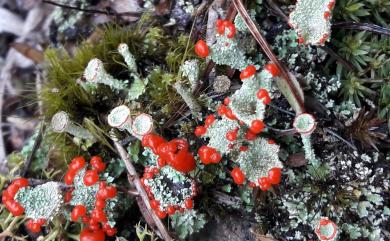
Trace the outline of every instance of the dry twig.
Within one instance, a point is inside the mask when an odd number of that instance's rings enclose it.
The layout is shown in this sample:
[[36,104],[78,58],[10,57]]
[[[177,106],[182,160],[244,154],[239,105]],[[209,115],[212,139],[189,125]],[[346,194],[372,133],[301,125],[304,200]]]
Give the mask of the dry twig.
[[152,218],[154,226],[156,226],[162,238],[166,241],[171,241],[173,240],[165,226],[161,220],[155,214],[150,206],[149,199],[146,192],[141,183],[140,179],[136,170],[130,160],[129,155],[123,147],[119,144],[117,139],[114,137],[112,139],[117,150],[126,167],[129,176],[129,180],[130,184],[134,186],[138,192],[140,199],[137,199],[137,202],[140,207],[140,211],[141,211],[146,220],[150,220],[150,216]]

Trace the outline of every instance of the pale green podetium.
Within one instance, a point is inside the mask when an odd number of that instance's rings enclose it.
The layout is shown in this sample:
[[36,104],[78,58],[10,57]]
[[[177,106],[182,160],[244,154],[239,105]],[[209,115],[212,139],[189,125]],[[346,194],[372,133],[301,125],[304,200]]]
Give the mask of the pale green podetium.
[[305,158],[309,161],[309,163],[315,166],[319,166],[319,160],[317,159],[312,146],[311,139],[310,137],[312,132],[315,130],[316,124],[315,120],[313,116],[307,113],[303,113],[296,116],[296,117],[293,123],[293,127],[297,130],[297,132],[301,134],[302,141],[305,154]]
[[124,43],[120,43],[118,47],[118,52],[121,54],[125,61],[127,66],[128,66],[129,72],[136,73],[137,71],[137,67],[136,62],[134,56],[130,53],[128,45]]
[[122,90],[126,88],[128,81],[128,80],[123,81],[121,80],[115,79],[114,77],[107,73],[105,69],[102,61],[96,58],[90,60],[85,70],[84,71],[84,78],[89,82],[95,84],[103,84],[108,86],[113,90]]
[[65,132],[77,138],[78,138],[92,142],[92,143],[96,141],[94,137],[89,131],[78,125],[77,125],[71,121],[69,116],[67,113],[63,111],[59,111],[54,115],[53,116],[51,120],[51,127],[53,131],[59,133],[63,133]]

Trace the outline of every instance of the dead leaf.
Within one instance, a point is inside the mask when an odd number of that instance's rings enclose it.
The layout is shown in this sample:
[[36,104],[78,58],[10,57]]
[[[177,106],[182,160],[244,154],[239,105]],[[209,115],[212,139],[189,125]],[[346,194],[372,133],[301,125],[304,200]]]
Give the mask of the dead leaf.
[[307,159],[306,161],[304,153],[300,152],[301,153],[295,153],[289,156],[288,161],[288,165],[292,167],[299,167],[303,166],[307,164]]
[[[143,9],[142,8],[139,4],[137,0],[114,0],[116,1],[111,1],[111,6],[110,6],[114,11],[118,13],[133,12],[142,12]],[[135,21],[139,19],[139,16],[132,16],[122,15],[121,17],[130,22],[131,22]]]
[[279,241],[271,237],[264,235],[260,234],[253,229],[251,228],[248,230],[254,235],[257,240],[262,241]]
[[36,49],[24,43],[15,43],[11,44],[11,46],[20,53],[29,59],[33,61],[37,64],[38,64],[42,63],[44,59],[44,55],[43,52]]
[[24,21],[23,21],[21,17],[10,11],[4,8],[0,8],[0,33],[4,32],[8,32],[13,34],[17,36],[20,36],[23,32]]

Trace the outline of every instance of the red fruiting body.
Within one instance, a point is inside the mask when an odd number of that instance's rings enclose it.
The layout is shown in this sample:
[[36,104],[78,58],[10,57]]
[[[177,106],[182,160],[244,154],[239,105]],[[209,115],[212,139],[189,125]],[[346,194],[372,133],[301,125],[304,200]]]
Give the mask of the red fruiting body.
[[73,183],[74,178],[76,174],[76,173],[70,170],[67,172],[66,173],[64,177],[64,183],[67,185],[72,185]]
[[266,177],[262,177],[258,179],[259,186],[261,190],[266,191],[271,187],[271,184],[268,178]]
[[226,116],[228,118],[232,120],[236,120],[237,119],[235,115],[233,113],[231,109],[227,109]]
[[192,209],[193,207],[193,200],[191,199],[186,199],[184,203],[186,208],[188,209]]
[[105,235],[104,231],[100,229],[94,230],[93,230],[90,228],[86,228],[82,230],[80,234],[80,241],[105,241]]
[[226,139],[230,141],[235,141],[237,139],[238,131],[238,127],[237,129],[230,131],[229,130],[226,134]]
[[256,184],[253,182],[249,182],[248,186],[249,184],[249,187],[254,188],[256,187]]
[[265,126],[262,120],[253,120],[250,127],[250,131],[257,134],[259,133],[263,130]]
[[99,176],[96,170],[87,170],[85,173],[85,174],[83,178],[84,184],[87,186],[91,186],[95,184],[96,184],[99,179]]
[[205,120],[205,127],[207,128],[213,124],[216,118],[215,119],[215,115],[211,114],[212,115],[208,115]]
[[7,188],[6,190],[10,197],[12,197],[12,199],[13,199],[17,192],[18,192],[20,188],[21,187],[15,184],[16,183],[11,183]]
[[67,203],[69,203],[71,201],[72,197],[72,192],[70,191],[66,191],[68,192],[65,192],[64,198],[64,202]]
[[232,169],[231,175],[232,177],[234,182],[239,185],[243,184],[245,180],[245,178],[246,178],[244,174],[241,170],[240,168],[236,167]]
[[218,19],[216,23],[217,28],[217,32],[222,35],[225,34],[226,27],[227,28],[229,29],[229,33],[227,35],[228,38],[232,38],[234,37],[236,33],[236,29],[234,24],[231,21]]
[[324,17],[325,19],[329,19],[330,15],[330,12],[329,11],[325,11],[324,13]]
[[242,152],[244,152],[248,150],[249,149],[248,146],[240,146],[239,150]]
[[11,183],[17,186],[19,186],[19,188],[25,187],[29,185],[29,183],[28,179],[24,178],[18,178],[16,179]]
[[86,224],[88,224],[90,222],[90,218],[88,216],[84,216],[83,218],[82,216],[82,222]]
[[71,213],[71,217],[72,221],[77,222],[79,218],[81,218],[85,216],[87,211],[86,207],[83,205],[76,205],[73,209]]
[[167,209],[167,214],[169,215],[173,215],[176,211],[176,209],[172,206],[168,206]]
[[159,201],[158,201],[154,199],[152,199],[151,201],[150,199],[150,204],[151,208],[155,210],[159,209],[160,204]]
[[89,220],[88,225],[90,229],[95,230],[99,230],[100,228],[100,226],[97,220],[96,220],[91,217]]
[[107,235],[107,236],[111,237],[115,235],[117,233],[117,229],[114,227],[109,227],[111,228],[107,228],[105,231]]
[[73,158],[70,164],[69,165],[69,169],[71,170],[78,171],[84,167],[86,163],[85,158],[81,156],[76,156],[78,157]]
[[96,170],[99,172],[101,172],[105,170],[106,166],[106,164],[104,163],[102,158],[98,156],[93,156],[90,161],[91,166]]
[[203,136],[207,131],[207,129],[203,126],[198,126],[195,128],[195,132],[194,132],[197,137]]
[[275,168],[277,167],[273,168],[268,172],[268,177],[270,184],[279,184],[281,180],[281,168]]
[[225,27],[229,29],[229,33],[227,35],[228,38],[232,38],[234,37],[236,33],[236,29],[234,24],[233,23],[229,21],[225,21],[224,26],[225,24]]
[[149,172],[145,172],[143,176],[145,179],[152,179],[154,175],[153,173]]
[[303,44],[305,41],[303,37],[301,36],[298,37],[298,42],[299,44]]
[[211,164],[212,163],[216,164],[219,163],[222,158],[221,154],[218,152],[213,153],[210,157]]
[[37,233],[41,231],[41,225],[37,222],[33,221],[35,220],[29,219],[26,224],[26,228],[30,231],[34,233]]
[[273,77],[278,76],[280,75],[280,71],[276,64],[272,63],[268,63],[270,64],[265,65],[264,69],[268,71]]
[[106,197],[107,199],[111,199],[115,197],[117,193],[117,190],[115,186],[108,186],[106,189],[106,194],[107,192]]
[[252,76],[256,73],[256,69],[255,66],[251,65],[247,66],[240,74],[240,79],[243,80]]
[[218,163],[221,159],[222,158],[220,154],[214,148],[206,146],[202,146],[198,151],[198,153],[199,157],[203,164]]
[[224,105],[220,105],[217,110],[218,115],[222,116],[226,114],[228,110],[228,108]]
[[319,42],[322,44],[325,43],[326,39],[327,40],[329,36],[329,34],[324,34],[320,40]]
[[209,54],[209,50],[208,46],[205,41],[201,39],[200,41],[199,39],[195,45],[195,53],[201,58],[206,58]]
[[176,170],[185,173],[187,173],[195,169],[196,165],[195,159],[192,154],[188,151],[189,145],[185,139],[181,139],[177,138],[165,143],[159,145],[157,149],[157,154],[169,165]]
[[37,223],[42,226],[43,225],[47,222],[46,221],[44,218],[39,218],[41,219],[36,220],[36,224]]
[[257,92],[257,98],[264,101],[262,102],[266,105],[270,103],[271,101],[271,99],[267,90],[262,88]]
[[166,218],[167,214],[167,213],[158,209],[159,210],[155,210],[155,213],[157,216],[158,217],[161,219],[162,219]]
[[144,135],[142,139],[142,145],[143,147],[147,147],[151,148],[154,154],[157,154],[157,149],[159,145],[166,142],[162,137],[154,134],[146,134],[148,135]]
[[246,140],[251,141],[256,139],[257,138],[257,134],[252,132],[253,131],[249,130],[246,132],[245,138]]
[[334,8],[335,0],[334,2],[333,0],[329,2],[328,7],[329,10],[332,10],[333,6]]
[[8,190],[4,190],[2,193],[2,203],[4,203],[9,200],[11,200],[14,198],[12,197],[11,197],[7,191]]
[[96,199],[95,204],[96,209],[104,209],[106,205],[106,201],[103,199],[98,199],[100,198]]
[[166,162],[163,158],[159,157],[157,161],[159,167],[164,167],[166,164]]
[[269,139],[268,142],[268,144],[276,144],[276,143],[273,139]]
[[227,105],[231,102],[230,101],[229,97],[226,97],[223,102],[226,106]]
[[19,203],[14,200],[7,200],[3,203],[10,213],[14,216],[19,216],[23,214],[24,213],[24,209]]
[[107,217],[103,210],[97,209],[95,209],[91,211],[91,218],[98,222],[105,223],[103,222],[107,222]]

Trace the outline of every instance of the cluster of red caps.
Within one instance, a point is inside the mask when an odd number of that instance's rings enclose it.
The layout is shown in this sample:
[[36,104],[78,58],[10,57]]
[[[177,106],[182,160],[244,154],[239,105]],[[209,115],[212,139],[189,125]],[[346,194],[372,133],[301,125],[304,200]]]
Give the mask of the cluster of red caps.
[[192,198],[195,196],[196,192],[196,188],[194,182],[191,187],[192,191],[192,196],[184,201],[184,207],[183,207],[176,205],[171,205],[167,207],[163,210],[160,205],[160,200],[156,200],[153,193],[152,192],[150,187],[145,183],[145,179],[153,179],[153,177],[159,173],[159,169],[156,167],[145,167],[144,173],[142,178],[141,179],[141,183],[146,191],[149,198],[151,208],[153,209],[155,213],[160,219],[164,219],[167,215],[171,215],[175,214],[176,210],[182,213],[185,209],[189,209],[193,208],[193,202]]
[[[227,28],[229,30],[228,34],[226,36],[229,38],[233,38],[236,34],[236,29],[234,24],[231,21],[219,19],[216,22],[217,32],[222,35],[224,35]],[[206,58],[209,54],[209,48],[207,44],[204,40],[200,39],[195,45],[195,53],[201,58]]]
[[[115,186],[108,186],[105,181],[100,181],[99,184],[99,189],[96,195],[95,208],[89,212],[85,206],[80,204],[75,206],[72,210],[71,215],[71,219],[76,222],[81,220],[84,223],[88,225],[86,229],[96,232],[101,231],[101,227],[108,236],[112,236],[116,234],[116,228],[109,225],[106,214],[104,210],[106,206],[106,200],[114,198],[117,194],[117,190]],[[101,157],[97,156],[93,156],[90,161],[92,169],[85,172],[83,179],[84,184],[87,186],[91,186],[98,183],[99,179],[99,173],[105,170],[106,166]],[[86,161],[81,155],[72,159],[68,171],[65,176],[65,183],[69,185],[73,184],[73,181],[78,172],[86,166]],[[71,192],[67,192],[65,196],[65,202],[69,202],[71,199]]]
[[[17,178],[8,186],[6,190],[3,191],[2,196],[2,201],[5,206],[8,210],[13,216],[19,216],[23,214],[24,213],[24,209],[22,205],[15,200],[14,198],[16,194],[19,190],[21,188],[26,187],[30,184],[26,178]],[[41,218],[37,220],[29,219],[26,224],[27,229],[28,229],[32,232],[40,232],[41,228],[41,226],[45,224],[46,220]]]
[[[216,149],[208,146],[203,146],[198,150],[198,154],[203,164],[219,163],[222,157],[220,153],[218,153]],[[279,184],[281,177],[281,168],[272,168],[269,172],[267,177],[261,177],[258,181],[259,185],[262,190],[268,190],[273,185]],[[245,135],[246,140],[250,141],[256,139],[257,135],[264,129],[265,125],[262,120],[253,120],[248,130]],[[232,120],[237,120],[237,118],[229,107],[230,100],[227,96],[219,107],[218,106],[217,112],[219,116],[224,116]],[[205,135],[209,126],[215,121],[215,115],[209,115],[205,120],[204,126],[197,126],[195,130],[195,135],[198,137]],[[236,167],[232,170],[231,175],[235,183],[240,185],[244,183],[246,178],[245,175],[239,167]],[[248,65],[240,74],[240,78],[242,81],[256,74],[256,68],[252,65]],[[263,101],[264,105],[270,104],[271,99],[267,90],[261,87],[257,93],[257,98]],[[263,68],[266,70],[274,77],[280,75],[280,71],[276,64],[270,63]],[[234,128],[236,129],[226,132],[226,139],[232,142],[237,139],[239,128]],[[245,151],[249,148],[246,146],[241,146],[239,150],[241,151]],[[249,182],[249,186],[256,187],[256,183]],[[275,144],[274,140],[268,140],[269,144]],[[228,147],[233,148],[232,144]],[[240,122],[240,126],[244,123]]]
[[[262,177],[258,179],[258,183],[261,190],[266,191],[272,186],[270,185],[276,185],[280,183],[281,179],[281,168],[276,168],[276,167],[269,170],[268,175],[267,177]],[[231,177],[232,175],[233,180],[236,184],[241,185],[244,183],[246,178],[245,175],[239,167],[235,167],[231,172]],[[249,186],[253,188],[256,187],[256,184],[252,182],[249,182]]]
[[23,206],[14,199],[15,196],[21,187],[22,188],[28,186],[29,184],[28,180],[24,178],[16,178],[7,188],[7,189],[2,192],[2,202],[8,210],[13,216],[19,216],[23,214],[24,210]]
[[174,139],[170,141],[167,141],[162,137],[153,133],[145,135],[142,139],[142,146],[150,148],[154,154],[158,156],[158,163],[159,167],[164,167],[162,166],[168,165],[180,172],[185,173],[190,172],[196,168],[196,163],[192,153],[189,150],[189,145],[187,140],[179,138]]

